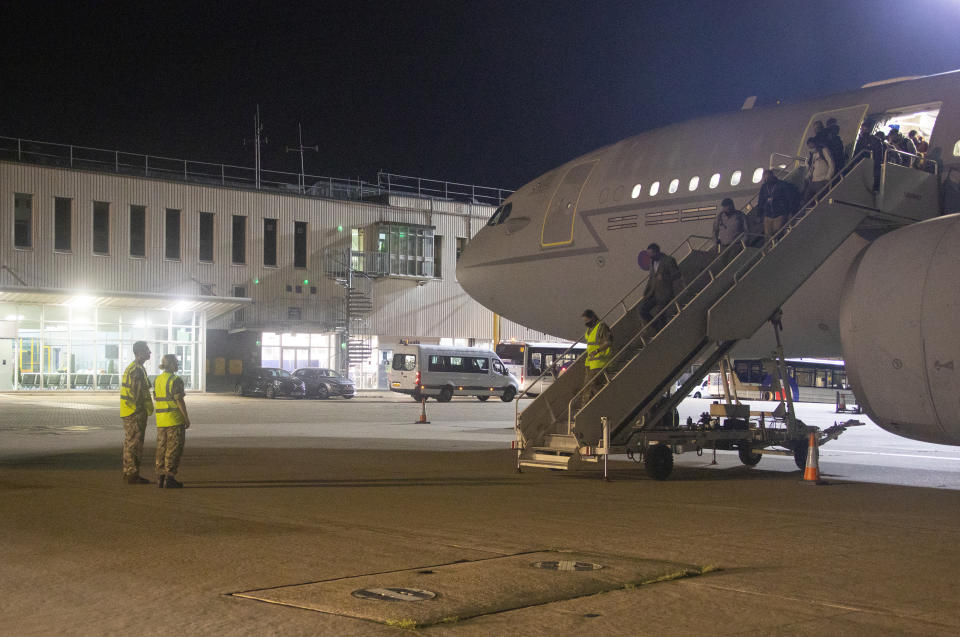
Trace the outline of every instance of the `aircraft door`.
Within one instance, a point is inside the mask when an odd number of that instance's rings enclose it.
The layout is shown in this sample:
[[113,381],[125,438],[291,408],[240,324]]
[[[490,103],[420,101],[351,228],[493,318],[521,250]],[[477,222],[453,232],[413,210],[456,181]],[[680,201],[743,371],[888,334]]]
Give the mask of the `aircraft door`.
[[846,161],[850,159],[858,137],[860,128],[868,109],[867,103],[854,106],[815,113],[810,118],[798,143],[797,157],[807,157],[806,140],[815,136],[814,127],[815,122],[819,121],[826,125],[829,119],[835,119],[839,128],[839,134],[844,146],[844,154]]
[[578,207],[583,189],[597,161],[593,161],[576,165],[569,169],[554,193],[545,214],[541,232],[541,247],[549,247],[569,245],[573,243],[574,224]]

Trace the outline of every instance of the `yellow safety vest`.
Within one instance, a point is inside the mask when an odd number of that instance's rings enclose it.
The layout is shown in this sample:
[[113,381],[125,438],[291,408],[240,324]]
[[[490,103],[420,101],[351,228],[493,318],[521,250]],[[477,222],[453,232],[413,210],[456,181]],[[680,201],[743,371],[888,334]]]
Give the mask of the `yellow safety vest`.
[[128,365],[123,374],[120,395],[120,413],[121,417],[133,415],[138,409],[137,399],[141,397],[133,395],[134,384],[133,377],[133,372],[139,368],[146,382],[146,399],[144,403],[138,406],[145,410],[148,415],[152,414],[154,411],[153,403],[149,394],[149,381],[142,366],[135,361]]
[[[586,330],[584,339],[587,345],[587,352],[586,367],[590,369],[597,369],[601,368],[607,364],[611,357],[611,348],[608,346],[601,350],[596,343],[597,334],[601,324],[599,320],[594,327]],[[598,352],[594,357],[590,357],[594,352]]]
[[157,403],[156,416],[156,423],[157,427],[168,427],[184,425],[184,418],[172,394],[174,381],[180,378],[174,374],[165,372],[156,378],[154,390]]

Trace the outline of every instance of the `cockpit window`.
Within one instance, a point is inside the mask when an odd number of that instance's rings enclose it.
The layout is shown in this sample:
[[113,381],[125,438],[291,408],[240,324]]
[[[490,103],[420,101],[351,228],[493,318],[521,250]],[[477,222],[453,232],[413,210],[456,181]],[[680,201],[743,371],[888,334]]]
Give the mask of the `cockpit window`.
[[508,203],[497,208],[487,223],[488,226],[494,226],[503,223],[510,215],[512,211],[512,203]]
[[509,217],[512,211],[512,203],[507,203],[503,208],[503,210],[498,221],[498,224],[504,223]]

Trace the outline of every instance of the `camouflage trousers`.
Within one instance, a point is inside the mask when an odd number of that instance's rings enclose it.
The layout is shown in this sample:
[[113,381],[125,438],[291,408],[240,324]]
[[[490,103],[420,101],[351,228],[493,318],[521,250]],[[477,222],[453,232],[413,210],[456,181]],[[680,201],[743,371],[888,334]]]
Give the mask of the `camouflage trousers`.
[[124,476],[135,476],[139,475],[146,426],[148,415],[144,410],[129,416],[122,417],[124,436],[122,451],[122,471]]
[[601,368],[584,368],[584,381],[583,390],[580,396],[580,407],[582,408],[592,397],[598,393],[605,383],[604,377],[600,374]]
[[183,425],[167,427],[157,427],[157,443],[155,461],[156,476],[176,476],[185,443],[185,429]]

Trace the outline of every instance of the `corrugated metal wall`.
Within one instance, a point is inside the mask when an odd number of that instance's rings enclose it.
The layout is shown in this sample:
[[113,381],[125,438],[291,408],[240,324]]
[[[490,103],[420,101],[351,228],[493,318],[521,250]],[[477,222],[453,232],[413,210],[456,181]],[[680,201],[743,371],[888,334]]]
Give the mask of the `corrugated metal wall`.
[[[335,200],[197,185],[0,161],[0,265],[6,265],[30,287],[41,287],[199,295],[205,289],[217,296],[233,296],[234,286],[243,286],[256,304],[244,310],[244,323],[271,329],[314,331],[330,325],[342,310],[343,288],[324,275],[324,250],[331,247],[350,248],[351,228],[368,228],[381,220],[433,226],[442,238],[442,276],[418,287],[416,279],[380,278],[373,283],[374,312],[370,318],[372,334],[401,337],[491,339],[494,315],[467,296],[455,280],[456,237],[468,237],[481,228],[494,209],[483,205],[431,201],[408,197],[390,197],[390,205]],[[33,195],[33,248],[28,250],[14,249],[13,228],[14,192]],[[72,199],[72,243],[70,253],[54,252],[54,201],[57,196]],[[93,255],[93,205],[93,201],[110,203],[109,255]],[[146,258],[129,257],[130,205],[146,206]],[[180,260],[164,258],[164,221],[167,208],[181,210]],[[215,213],[214,263],[199,262],[199,212]],[[232,264],[232,215],[247,217],[246,265]],[[297,220],[308,223],[308,268],[293,268],[294,224]],[[263,266],[263,219],[277,219],[277,267]],[[500,330],[504,338],[543,338],[504,319]],[[0,269],[0,286],[19,285],[12,273]],[[231,314],[210,322],[211,329],[230,326]],[[290,319],[291,308],[299,308],[301,319]]]

